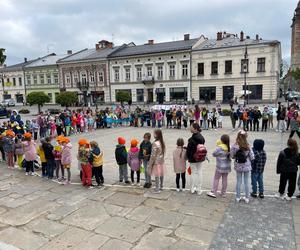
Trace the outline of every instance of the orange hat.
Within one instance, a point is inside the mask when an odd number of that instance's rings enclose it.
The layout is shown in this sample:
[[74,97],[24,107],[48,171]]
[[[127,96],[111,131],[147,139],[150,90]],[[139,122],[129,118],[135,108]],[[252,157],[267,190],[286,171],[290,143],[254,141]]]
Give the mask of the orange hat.
[[66,137],[62,137],[64,138],[61,138],[60,142],[63,143],[69,143],[70,141],[70,139]]
[[80,146],[90,145],[89,144],[89,142],[85,139],[83,138],[79,140],[78,143]]
[[56,141],[58,142],[62,142],[62,141],[64,137],[63,135],[60,135],[56,137]]
[[7,130],[6,132],[6,136],[9,136],[14,137],[15,135],[15,133],[11,130]]
[[120,145],[124,145],[126,142],[126,140],[122,137],[118,137],[118,142]]
[[138,141],[136,139],[132,139],[131,142],[131,147],[136,147],[138,145]]
[[24,138],[31,138],[32,136],[32,134],[28,132],[24,133],[23,137],[24,135]]

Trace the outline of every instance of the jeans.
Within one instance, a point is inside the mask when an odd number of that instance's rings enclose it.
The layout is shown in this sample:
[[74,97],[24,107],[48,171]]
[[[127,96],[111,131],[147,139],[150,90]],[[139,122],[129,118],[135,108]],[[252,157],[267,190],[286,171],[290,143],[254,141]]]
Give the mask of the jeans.
[[227,183],[228,173],[221,173],[216,170],[215,173],[214,177],[213,184],[212,192],[216,195],[218,190],[219,182],[219,181],[222,177],[222,186],[221,193],[222,195],[226,194],[227,187]]
[[47,159],[47,168],[48,178],[52,179],[53,177],[55,166],[55,160],[53,159]]
[[202,166],[201,162],[196,162],[198,163],[190,163],[191,171],[191,180],[192,178],[191,187],[191,191],[194,191],[201,192],[202,188]]
[[278,124],[278,128],[279,132],[284,132],[286,128],[285,120],[279,120]]
[[156,188],[155,186],[155,191],[158,191],[162,189],[163,187],[163,181],[164,177],[162,176],[158,177],[155,177],[155,182]]
[[148,160],[143,160],[144,171],[145,179],[145,183],[151,183],[151,174],[150,176],[147,172],[148,161],[149,162]]
[[249,198],[250,194],[249,189],[249,185],[250,171],[246,172],[236,172],[237,179],[236,188],[236,198],[240,198],[241,194],[241,184],[243,183],[245,191],[245,194],[246,198]]
[[120,182],[123,182],[123,178],[126,183],[128,180],[128,173],[127,164],[121,164],[123,165],[119,165],[119,178]]
[[263,173],[255,172],[251,172],[251,176],[252,192],[256,194],[257,194],[257,183],[259,188],[259,193],[264,193],[263,178]]
[[186,179],[185,172],[183,173],[176,173],[176,186],[178,190],[180,187],[180,177],[182,181],[182,188],[185,189],[186,181]]
[[41,163],[42,167],[42,176],[45,177],[48,175],[47,170],[47,162],[43,162]]
[[208,129],[208,124],[207,119],[204,119],[203,122],[203,129],[206,130]]

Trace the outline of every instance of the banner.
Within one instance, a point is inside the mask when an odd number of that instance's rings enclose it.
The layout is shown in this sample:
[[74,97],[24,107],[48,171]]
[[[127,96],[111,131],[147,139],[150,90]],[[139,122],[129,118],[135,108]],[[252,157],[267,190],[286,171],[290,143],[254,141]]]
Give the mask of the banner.
[[185,105],[155,105],[150,108],[153,110],[164,110],[177,109],[175,110],[179,109],[184,110],[182,109],[187,109],[187,106]]

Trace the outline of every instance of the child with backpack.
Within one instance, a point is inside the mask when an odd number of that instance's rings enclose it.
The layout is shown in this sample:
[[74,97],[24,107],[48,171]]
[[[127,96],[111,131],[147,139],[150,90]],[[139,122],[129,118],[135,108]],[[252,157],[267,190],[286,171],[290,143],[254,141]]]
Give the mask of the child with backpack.
[[131,147],[128,153],[127,160],[127,162],[131,169],[131,181],[133,186],[134,184],[134,173],[136,173],[137,177],[137,184],[139,187],[140,183],[140,171],[141,161],[139,158],[139,150],[137,147],[138,142],[136,139],[132,139],[131,142]]
[[[186,183],[186,174],[185,176],[186,170],[186,164],[187,158],[186,153],[186,149],[184,146],[184,140],[181,138],[180,137],[177,141],[177,147],[173,152],[173,159],[174,171],[176,175],[176,190],[177,192],[186,190],[185,189]],[[180,177],[182,181],[182,190],[180,187]]]
[[229,135],[225,134],[221,136],[220,140],[217,141],[217,149],[213,152],[213,156],[216,157],[216,168],[214,177],[213,182],[213,186],[211,192],[206,193],[209,197],[216,198],[218,189],[219,181],[221,177],[222,179],[222,186],[221,195],[224,199],[226,197],[227,183],[228,174],[231,172],[231,168],[230,149],[230,140]]
[[126,141],[123,137],[119,137],[118,140],[118,145],[116,146],[115,153],[115,158],[117,163],[119,167],[119,182],[122,183],[124,179],[125,183],[125,184],[129,184],[128,178],[127,159],[127,152],[125,146]]
[[251,196],[255,198],[257,197],[257,184],[258,182],[259,192],[259,198],[264,198],[263,174],[266,162],[266,158],[267,160],[265,149],[264,151],[264,146],[265,142],[264,141],[260,139],[256,139],[253,144],[253,148],[254,158],[251,163],[252,167],[251,173],[251,177],[252,191]]
[[103,153],[101,152],[97,142],[95,141],[91,141],[90,143],[91,149],[89,159],[89,161],[93,168],[93,170],[97,184],[98,187],[103,185],[104,181],[103,172]]
[[64,185],[67,185],[71,183],[71,171],[70,171],[72,159],[71,152],[72,145],[70,143],[70,139],[66,137],[63,137],[61,140],[62,147],[61,156],[61,164],[63,168],[67,171],[67,179],[64,183]]
[[[245,202],[245,203],[249,203],[250,194],[249,189],[249,183],[251,167],[251,161],[255,159],[254,158],[253,152],[251,149],[247,140],[247,133],[243,130],[242,130],[238,132],[238,133],[235,144],[231,147],[230,151],[230,155],[233,160],[234,158],[234,167],[236,171],[237,180],[236,189],[236,202],[240,202],[242,200],[246,201]],[[245,198],[241,198],[241,188],[242,182],[245,190]]]
[[152,186],[151,179],[151,175],[148,174],[147,169],[151,153],[151,151],[152,145],[150,141],[151,139],[151,134],[149,133],[145,133],[143,142],[140,144],[139,159],[142,161],[144,169],[145,177],[145,181],[144,188],[149,188]]

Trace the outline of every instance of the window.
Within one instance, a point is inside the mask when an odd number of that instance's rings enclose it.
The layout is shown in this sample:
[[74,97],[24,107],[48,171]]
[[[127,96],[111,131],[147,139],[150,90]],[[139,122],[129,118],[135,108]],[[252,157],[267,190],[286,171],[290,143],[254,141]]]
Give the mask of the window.
[[152,66],[148,66],[147,69],[147,76],[152,76]]
[[142,68],[141,67],[137,67],[136,69],[137,73],[137,80],[141,80],[142,76]]
[[169,71],[170,78],[174,78],[175,76],[175,65],[173,64],[169,66],[169,70],[170,72]]
[[241,73],[248,73],[249,72],[248,65],[249,67],[249,63],[248,59],[242,59],[241,62]]
[[125,77],[127,81],[130,81],[130,68],[125,68]]
[[206,102],[207,103],[208,103],[212,100],[216,100],[216,87],[200,87],[199,90],[199,97],[200,97],[199,99]]
[[30,75],[27,75],[26,77],[27,85],[31,85],[31,79]]
[[79,81],[78,74],[77,72],[73,74],[74,82],[76,85]]
[[158,79],[162,79],[163,77],[163,67],[164,66],[160,65],[157,67],[158,73]]
[[50,84],[52,83],[51,76],[52,75],[48,74],[46,75],[47,79],[47,83]]
[[42,74],[41,73],[39,77],[40,79],[40,84],[44,84],[44,75]]
[[53,74],[54,79],[54,83],[56,84],[60,83],[59,82],[58,74]]
[[70,74],[67,74],[65,79],[66,83],[66,85],[70,85],[71,83],[71,78]]
[[56,99],[59,94],[58,92],[55,92],[55,101]]
[[114,72],[115,77],[115,81],[119,81],[119,69],[115,69]]
[[18,82],[19,82],[19,86],[22,86],[22,79],[23,78],[19,77]]
[[198,75],[204,75],[204,63],[198,63]]
[[82,72],[81,75],[81,82],[83,85],[87,83],[87,76],[85,72]]
[[13,78],[13,86],[16,86],[16,78]]
[[36,86],[37,82],[37,75],[33,75],[33,82]]
[[103,71],[100,71],[99,74],[99,82],[103,82],[104,80],[103,75]]
[[232,60],[226,60],[225,63],[225,74],[232,74]]
[[179,101],[177,100],[183,101],[187,101],[187,95],[188,97],[187,88],[185,87],[178,87],[176,88],[170,88],[170,101]]
[[52,102],[52,93],[48,93],[49,99],[50,97],[50,102]]
[[211,62],[211,75],[217,75],[218,73],[218,62]]
[[90,72],[90,82],[93,83],[95,82],[95,76],[94,72]]
[[265,72],[265,58],[258,58],[257,61],[257,72]]
[[188,65],[187,64],[183,64],[182,67],[182,75],[183,77],[187,77],[188,75]]
[[144,89],[137,89],[136,92],[137,90],[136,94],[137,92],[137,102],[144,102]]
[[[247,85],[247,90],[251,91],[251,94],[249,95],[249,99],[254,100],[262,100],[263,86],[264,85]],[[243,85],[243,91],[244,89],[245,85],[244,87]]]

